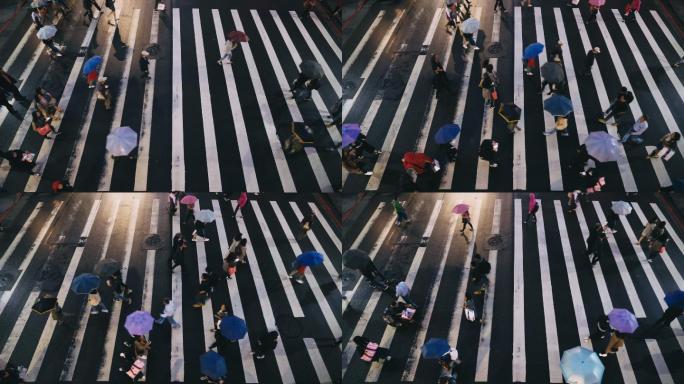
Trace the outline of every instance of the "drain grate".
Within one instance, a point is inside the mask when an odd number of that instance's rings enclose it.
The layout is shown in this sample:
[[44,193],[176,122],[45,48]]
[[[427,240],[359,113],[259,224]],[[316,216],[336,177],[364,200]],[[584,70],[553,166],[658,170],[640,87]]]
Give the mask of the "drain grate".
[[143,249],[146,250],[158,250],[162,248],[162,242],[161,238],[159,234],[150,234],[144,239],[143,244]]
[[487,57],[494,58],[498,58],[503,56],[504,52],[502,44],[499,42],[494,42],[487,47],[486,51]]
[[487,244],[489,248],[493,250],[502,248],[504,244],[504,240],[503,236],[499,234],[497,234],[490,236],[487,240]]

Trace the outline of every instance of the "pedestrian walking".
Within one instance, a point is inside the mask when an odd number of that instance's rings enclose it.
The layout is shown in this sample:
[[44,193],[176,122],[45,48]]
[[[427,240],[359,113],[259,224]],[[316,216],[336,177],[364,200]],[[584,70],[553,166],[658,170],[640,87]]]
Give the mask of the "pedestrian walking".
[[[62,132],[56,132],[54,128],[50,123],[48,118],[46,118],[41,114],[39,110],[35,110],[32,114],[32,130],[36,132],[44,138],[50,140],[56,137],[56,136]],[[48,136],[51,133],[53,133],[53,137]]]
[[598,338],[603,339],[610,334],[611,330],[608,315],[602,314],[597,320],[596,325],[596,329],[588,336],[584,338],[585,342],[592,340],[594,340]]
[[178,328],[182,325],[175,321],[174,316],[176,309],[175,303],[169,298],[163,298],[162,302],[164,306],[163,310],[159,318],[155,320],[155,324],[163,324],[164,322],[168,322],[172,328]]
[[472,45],[474,50],[477,51],[480,49],[477,45],[476,36],[472,33],[464,33],[461,29],[461,32],[463,40],[463,49],[466,50]]
[[101,312],[104,313],[108,313],[109,311],[102,301],[101,295],[99,293],[98,289],[94,289],[89,292],[88,297],[88,303],[91,307],[90,314],[93,315],[97,314]]
[[121,271],[116,271],[111,275],[107,278],[106,282],[107,286],[111,287],[113,291],[113,301],[126,301],[129,306],[132,302],[132,298],[129,296],[133,291],[123,282],[122,278]]
[[467,210],[461,214],[462,224],[462,228],[459,232],[464,233],[467,225],[469,227],[471,232],[473,232],[474,228],[471,222],[471,217],[469,211],[470,210]]
[[357,345],[356,349],[361,359],[362,360],[369,363],[374,362],[378,362],[390,361],[391,357],[388,349],[380,347],[378,343],[372,342],[368,339],[364,337],[360,336],[355,336],[352,341]]
[[234,252],[236,255],[236,262],[245,263],[247,263],[246,259],[247,255],[247,240],[246,238],[242,238],[236,246]]
[[648,263],[652,263],[655,258],[666,251],[666,246],[670,239],[670,235],[665,228],[666,223],[663,221],[659,221],[656,225],[652,232],[650,237],[649,248],[649,252],[647,258]]
[[503,3],[503,0],[495,0],[494,11],[495,12],[497,12],[497,10],[500,6],[501,9],[501,12],[506,12],[506,9]]
[[642,115],[628,130],[621,139],[622,144],[642,144],[644,140],[640,137],[649,127],[647,115]]
[[[235,37],[231,38],[225,42],[224,47],[224,53],[221,57],[217,62],[218,65],[228,64],[232,64],[232,60],[233,50],[239,47],[240,40],[235,34]],[[248,42],[248,37],[243,33],[244,40]]]
[[539,204],[536,200],[534,193],[530,193],[529,198],[530,202],[528,205],[528,213],[523,223],[526,224],[531,221],[535,223],[536,223],[536,214],[539,208]]
[[105,0],[104,6],[110,10],[111,20],[108,21],[108,24],[114,26],[118,25],[118,20],[116,17],[116,15],[115,0]]
[[684,307],[678,306],[668,306],[668,307],[661,316],[648,330],[652,332],[671,325],[669,324],[676,319],[684,313]]
[[299,224],[299,231],[297,237],[298,240],[304,239],[311,228],[311,226],[313,223],[315,219],[315,213],[312,211],[307,214],[307,215],[303,217]]
[[57,99],[49,92],[41,87],[37,87],[35,91],[34,101],[35,108],[44,116],[50,117],[52,120],[50,121],[56,122],[61,120],[61,116],[63,112],[61,108],[59,107]]
[[641,233],[639,238],[635,244],[639,245],[643,243],[644,240],[650,239],[652,233],[660,221],[657,217],[651,217],[650,219],[645,226]]
[[221,304],[218,311],[214,314],[214,318],[215,328],[210,332],[216,332],[220,330],[220,326],[222,319],[226,316],[230,315],[230,312],[227,307],[226,304]]
[[172,273],[177,266],[181,266],[181,268],[184,268],[184,252],[187,247],[187,241],[183,238],[181,233],[176,233],[172,241],[172,247],[170,256],[168,260],[168,264]]
[[595,47],[590,50],[587,53],[585,57],[584,63],[584,67],[583,71],[581,75],[582,76],[586,77],[591,76],[591,71],[594,64],[595,63],[596,55],[601,53],[599,52],[601,52],[599,47]]
[[577,203],[575,192],[568,192],[567,195],[568,200],[567,201],[567,212],[571,214],[575,214],[576,213]]
[[85,12],[84,11],[83,21],[86,26],[93,20],[94,16],[92,10],[93,6],[94,7],[99,11],[97,12],[101,12],[101,8],[98,3],[94,0],[83,0],[83,2],[82,2]]
[[257,340],[254,351],[252,353],[256,359],[261,359],[265,358],[266,354],[272,351],[276,348],[278,340],[279,335],[277,331],[271,331],[266,334],[262,336]]
[[606,215],[606,223],[604,226],[604,232],[616,233],[618,232],[615,228],[618,218],[619,220],[619,215],[614,212],[613,210],[609,210],[607,214]]
[[302,9],[299,14],[299,18],[302,19],[308,18],[310,13],[314,11],[315,10],[316,2],[315,0],[304,0],[302,4]]
[[213,290],[213,286],[208,273],[204,272],[201,276],[201,279],[199,285],[197,294],[195,296],[195,301],[192,307],[199,308],[205,305],[206,300],[208,299],[210,294]]
[[10,75],[6,72],[0,68],[0,91],[5,91],[3,92],[12,94],[13,98],[18,101],[29,101],[26,97],[22,95],[16,85],[17,80]]
[[494,168],[498,167],[498,151],[499,143],[491,139],[487,139],[482,141],[479,151],[479,156],[484,160],[489,162],[489,167]]
[[[130,342],[124,342],[124,345],[128,347],[132,347],[133,355],[136,359],[145,356],[147,356],[151,348],[151,342],[143,335],[134,335],[132,346]],[[120,357],[127,358],[127,356],[125,352],[120,353]]]
[[307,266],[305,265],[300,265],[298,261],[296,260],[295,260],[292,265],[293,269],[289,272],[288,277],[293,280],[300,284],[304,284],[303,278],[305,275],[306,270]]
[[149,72],[149,59],[150,53],[145,50],[143,50],[139,59],[139,66],[142,73],[142,77],[145,81],[146,80],[150,79]]
[[169,215],[174,216],[177,211],[178,207],[179,197],[179,192],[175,191],[177,192],[170,192],[167,198]]
[[645,158],[650,159],[662,157],[667,160],[672,157],[674,153],[674,149],[681,137],[681,134],[678,132],[670,132],[661,138],[655,149]]
[[431,56],[431,62],[433,73],[433,86],[436,92],[436,98],[440,99],[444,91],[451,92],[451,89],[448,77],[441,63],[434,53]]
[[613,101],[609,107],[598,119],[599,123],[604,123],[610,119],[614,114],[617,122],[623,114],[627,111],[628,106],[634,99],[633,93],[623,86],[619,90],[617,98]]
[[563,52],[562,48],[564,44],[561,40],[558,40],[554,46],[548,51],[549,56],[550,56],[552,61],[559,63],[563,62]]
[[585,253],[585,257],[593,256],[591,260],[591,264],[594,265],[599,261],[602,251],[601,247],[606,240],[606,236],[603,230],[601,223],[596,223],[592,230],[590,232],[589,236],[586,240],[587,244],[587,249]]
[[397,216],[395,224],[400,225],[405,222],[409,223],[411,220],[408,216],[404,207],[403,203],[396,198],[391,201],[391,203],[393,208]]
[[205,225],[206,224],[199,220],[195,220],[194,225],[194,230],[192,234],[192,241],[209,241],[210,239],[206,237],[205,230]]
[[623,21],[634,21],[635,19],[635,12],[639,12],[640,10],[641,4],[641,0],[628,0],[627,4],[625,5],[623,17]]
[[470,267],[471,269],[471,282],[475,283],[479,283],[490,273],[491,269],[491,264],[484,258],[478,253],[476,253],[471,261]]
[[0,157],[7,159],[9,163],[11,168],[32,175],[40,176],[40,172],[34,172],[33,170],[36,166],[35,157],[35,153],[33,153],[19,149],[15,150],[12,150],[5,152],[0,151]]
[[30,17],[34,26],[35,26],[36,31],[43,27],[45,23],[44,16],[39,8],[33,8]]
[[49,49],[49,54],[50,54],[52,58],[59,57],[63,56],[62,53],[63,52],[65,47],[62,45],[56,44],[52,38],[50,39],[45,39],[41,40],[45,46]]
[[235,212],[234,213],[233,217],[236,218],[238,213],[241,212],[245,205],[247,204],[248,198],[247,192],[241,192],[240,196],[239,196]]
[[586,25],[596,22],[597,15],[600,7],[592,5],[590,5],[589,8],[590,14],[588,18],[585,22]]
[[186,211],[186,213],[182,221],[182,224],[187,224],[185,223],[190,222],[194,224],[194,205],[192,206],[188,205]]
[[603,353],[599,353],[599,356],[604,357],[608,356],[609,353],[612,354],[616,353],[624,344],[624,335],[617,330],[613,330],[609,341]]
[[492,64],[487,64],[483,73],[482,74],[481,80],[479,85],[482,90],[482,94],[484,101],[485,107],[494,107],[495,102],[498,97],[496,89],[498,80]]
[[19,112],[10,104],[5,95],[4,92],[0,92],[0,105],[4,106],[8,111],[11,114],[16,118],[20,120],[24,119],[23,118]]
[[106,110],[109,111],[112,107],[112,102],[111,93],[108,84],[106,83],[107,79],[103,78],[97,81],[96,88],[97,100],[102,101]]
[[527,59],[523,59],[524,65],[524,71],[527,76],[533,76],[534,74],[532,71],[536,68],[537,62],[536,64],[536,59],[535,57]]

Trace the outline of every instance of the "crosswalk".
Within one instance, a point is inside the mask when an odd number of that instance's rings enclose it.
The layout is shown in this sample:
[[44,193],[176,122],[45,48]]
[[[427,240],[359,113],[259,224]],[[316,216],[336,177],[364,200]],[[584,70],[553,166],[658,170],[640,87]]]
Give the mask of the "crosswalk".
[[[370,224],[351,231],[343,238],[346,250],[353,245],[372,254],[375,264],[389,278],[406,281],[411,288],[411,298],[419,305],[416,323],[399,328],[389,327],[382,319],[382,312],[393,296],[373,290],[360,278],[360,287],[344,298],[342,354],[343,382],[431,382],[439,376],[439,365],[421,357],[421,345],[431,337],[443,338],[458,349],[461,362],[458,379],[467,382],[542,382],[561,383],[560,357],[563,351],[579,345],[602,352],[607,341],[583,340],[593,331],[598,317],[614,308],[626,308],[636,315],[641,327],[616,354],[602,359],[606,367],[605,380],[611,382],[675,383],[682,380],[684,373],[679,362],[684,355],[684,322],[680,319],[654,338],[644,338],[644,330],[668,308],[663,299],[666,293],[681,288],[684,267],[680,225],[665,203],[640,199],[630,202],[634,212],[619,218],[615,233],[609,235],[599,262],[593,269],[586,254],[585,240],[595,223],[604,223],[612,200],[605,198],[580,204],[574,213],[568,212],[563,194],[557,193],[536,194],[540,208],[535,221],[525,224],[528,196],[512,194],[432,194],[399,195],[413,221],[406,227],[397,227],[386,197],[379,195],[369,200],[367,208],[356,220]],[[470,278],[470,263],[475,253],[487,258],[492,267],[486,294],[482,300],[483,322],[468,322],[463,315],[465,293],[475,290]],[[666,251],[651,264],[646,261],[647,249],[635,243],[645,223],[656,216],[669,222],[668,230],[672,237]],[[391,362],[369,364],[360,360],[351,338],[361,335],[390,349]],[[474,231],[461,232],[461,218],[452,213],[452,206],[462,203],[469,204]],[[418,245],[423,238],[426,245]]]
[[[167,211],[165,194],[142,194],[80,194],[54,198],[36,195],[29,196],[13,222],[16,229],[0,240],[2,252],[0,272],[16,277],[0,299],[0,341],[2,361],[26,366],[26,382],[45,382],[57,377],[63,382],[119,382],[120,352],[124,352],[123,342],[129,337],[123,325],[127,315],[137,309],[150,311],[156,318],[163,308],[162,299],[170,296],[177,306],[176,319],[183,327],[155,326],[149,335],[152,345],[146,368],[147,382],[200,382],[199,357],[214,340],[214,313],[223,303],[233,315],[246,319],[249,334],[237,343],[229,345],[224,350],[232,382],[339,383],[339,356],[336,340],[342,336],[339,313],[340,302],[338,232],[327,217],[318,215],[306,237],[296,237],[301,215],[311,211],[310,202],[320,214],[322,202],[307,196],[269,198],[255,197],[234,217],[237,200],[225,200],[209,194],[199,195],[198,208],[214,210],[217,221],[207,225],[208,242],[191,242],[181,267],[169,272],[170,241],[176,230],[190,238],[193,223],[185,222],[186,208],[171,217]],[[75,277],[90,270],[104,257],[122,262],[122,277],[133,291],[131,305],[112,302],[110,290],[103,284],[100,290],[109,313],[91,314],[83,296],[74,294],[69,287]],[[247,264],[241,265],[232,281],[220,277],[210,297],[201,309],[192,308],[200,275],[206,270],[219,272],[231,238],[240,231],[247,240]],[[30,309],[42,294],[40,279],[47,263],[61,271],[61,285],[56,296],[66,316],[64,325]],[[306,284],[293,286],[287,275],[296,255],[314,248],[326,256],[325,265],[311,267],[306,273]],[[262,361],[251,356],[256,340],[271,329],[281,333],[274,353]],[[146,242],[152,233],[160,236],[161,244],[151,246]],[[288,294],[281,288],[287,284],[292,289]]]
[[[65,179],[78,190],[123,191],[203,190],[212,192],[278,190],[284,192],[312,191],[333,192],[340,183],[340,134],[331,117],[331,109],[342,93],[339,75],[341,68],[341,49],[323,21],[313,13],[305,19],[293,11],[236,9],[174,8],[161,11],[126,0],[117,1],[118,27],[95,19],[87,30],[75,26],[73,33],[84,38],[81,45],[88,52],[74,61],[71,74],[62,88],[48,89],[58,98],[66,115],[54,128],[64,127],[64,132],[57,141],[43,140],[29,132],[33,105],[22,112],[26,118],[18,122],[4,110],[0,114],[3,131],[14,136],[3,149],[21,148],[37,153],[39,175],[31,176],[10,170],[7,163],[3,164],[0,181],[7,190],[46,191],[54,179]],[[49,60],[43,57],[43,45],[38,43],[26,66],[18,67],[19,52],[13,52],[7,66],[11,74],[20,76],[22,92],[32,94],[34,86],[61,74],[43,71]],[[292,98],[289,85],[299,75],[299,66],[305,59],[320,63],[325,76],[320,89],[313,91],[311,101],[297,103]],[[107,111],[79,74],[84,61],[95,54],[104,57],[100,77],[107,77],[112,95],[112,111]],[[129,126],[139,134],[138,146],[129,157],[111,158],[105,147],[107,133],[120,126]],[[306,124],[314,130],[315,142],[298,153],[286,154],[282,145],[290,135],[291,122]],[[218,65],[229,31],[242,30],[251,38],[234,51],[232,64]],[[145,80],[137,63],[142,50],[154,43],[160,43],[161,53],[150,60],[149,80]],[[35,42],[27,31],[26,50]]]
[[[585,24],[587,16],[582,9],[567,7],[515,7],[506,13],[493,13],[489,7],[472,6],[471,13],[482,22],[477,38],[480,52],[460,48],[460,36],[448,35],[441,28],[444,12],[442,6],[413,4],[408,9],[390,5],[376,5],[344,43],[351,55],[343,70],[343,83],[352,85],[344,104],[344,123],[359,123],[370,143],[383,151],[375,160],[370,160],[373,176],[343,174],[343,191],[370,190],[395,190],[403,187],[401,158],[405,152],[420,151],[440,159],[439,149],[432,136],[442,125],[453,122],[462,126],[461,134],[451,143],[460,149],[458,162],[446,164],[440,176],[418,186],[426,190],[521,190],[556,191],[585,188],[584,182],[570,168],[578,148],[591,132],[604,130],[619,139],[624,129],[597,123],[598,114],[610,105],[621,84],[636,95],[628,114],[636,120],[645,113],[649,118],[649,128],[642,136],[646,146],[653,147],[668,132],[680,132],[681,111],[684,106],[684,75],[670,65],[681,56],[684,49],[655,10],[641,9],[633,22],[623,20],[619,10],[603,7],[595,23]],[[641,146],[617,146],[617,161],[598,164],[596,171],[607,179],[607,190],[628,192],[649,191],[671,186],[673,180],[682,178],[682,144],[680,139],[674,157],[668,161],[646,158],[648,148]],[[540,42],[548,48],[539,56],[539,66],[552,59],[547,52],[558,40],[564,43],[561,48],[568,88],[562,93],[571,100],[574,110],[569,119],[568,136],[541,133],[554,130],[553,117],[543,110],[543,102],[548,96],[539,94],[540,74],[536,69],[533,77],[524,76],[522,52],[529,43]],[[523,129],[512,135],[497,112],[484,107],[478,84],[485,58],[499,71],[499,100],[516,103],[523,111],[518,126]],[[434,53],[445,66],[452,89],[438,101],[431,85],[432,72],[425,58]],[[491,138],[500,143],[498,168],[490,168],[477,155],[480,141]],[[589,76],[583,76],[586,52],[594,46],[602,49]],[[413,15],[411,19],[403,18],[405,11]]]

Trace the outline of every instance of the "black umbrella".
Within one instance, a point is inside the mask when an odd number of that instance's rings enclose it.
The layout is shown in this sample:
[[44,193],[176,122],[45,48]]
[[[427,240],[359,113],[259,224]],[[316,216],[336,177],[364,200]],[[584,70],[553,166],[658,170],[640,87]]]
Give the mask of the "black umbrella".
[[41,297],[32,307],[33,311],[39,314],[44,314],[49,312],[57,306],[57,297]]
[[107,258],[98,262],[94,268],[94,272],[102,276],[109,276],[115,272],[119,271],[121,268],[121,263],[116,260]]
[[323,70],[320,64],[314,61],[310,60],[304,60],[300,65],[300,69],[302,73],[306,76],[310,78],[322,79],[324,75]]
[[500,105],[499,111],[499,115],[508,123],[516,122],[519,121],[521,114],[521,110],[518,106],[513,103],[506,103]]
[[559,63],[553,62],[546,62],[541,68],[541,74],[543,78],[547,81],[551,83],[560,83],[564,81],[565,77],[564,72],[562,67]]
[[344,266],[348,268],[353,269],[360,270],[366,267],[366,266],[371,260],[366,252],[358,249],[351,249],[344,252],[342,256]]

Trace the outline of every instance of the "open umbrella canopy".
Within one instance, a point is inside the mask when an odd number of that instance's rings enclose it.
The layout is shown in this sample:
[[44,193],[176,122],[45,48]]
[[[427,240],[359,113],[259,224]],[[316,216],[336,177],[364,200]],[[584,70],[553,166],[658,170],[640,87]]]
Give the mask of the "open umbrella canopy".
[[226,339],[231,340],[238,340],[244,338],[247,333],[247,329],[246,324],[244,320],[236,316],[230,315],[231,316],[226,316],[221,319],[220,328],[221,333]]
[[541,74],[543,78],[547,81],[551,83],[562,83],[565,79],[565,75],[562,67],[559,63],[553,62],[548,62],[541,66]]
[[572,101],[566,97],[558,94],[555,94],[550,97],[544,101],[543,105],[545,110],[554,116],[562,116],[564,117],[570,114],[573,110]]
[[46,7],[48,4],[48,0],[33,0],[31,3],[31,8],[39,8]]
[[457,124],[446,124],[439,128],[439,130],[434,134],[434,139],[437,144],[444,144],[452,141],[456,137],[457,137],[461,130],[460,126]]
[[309,251],[299,255],[296,259],[298,265],[313,266],[321,264],[324,260],[324,256],[320,253],[315,251]]
[[249,39],[245,32],[236,30],[229,33],[228,37],[230,41],[235,42],[247,42],[250,40]]
[[632,206],[628,203],[624,201],[615,201],[617,202],[612,202],[611,208],[613,212],[619,215],[628,215],[632,210]]
[[137,147],[138,141],[138,134],[129,127],[119,127],[114,129],[107,137],[106,147],[112,156],[127,156]]
[[206,210],[200,210],[200,212],[196,214],[196,219],[201,222],[205,223],[209,223],[214,222],[216,218],[214,212],[210,210],[204,209]]
[[618,148],[619,144],[616,138],[604,131],[595,131],[590,133],[585,140],[585,144],[588,154],[600,162],[617,161],[619,154]]
[[461,27],[462,32],[468,34],[473,34],[477,32],[479,28],[480,24],[479,20],[472,17],[471,17],[466,20],[462,22]]
[[321,65],[317,62],[310,60],[304,60],[299,66],[302,73],[306,76],[310,78],[322,79],[324,75],[323,69]]
[[161,52],[161,48],[159,44],[157,43],[153,43],[144,49],[144,51],[148,53],[152,58],[159,56],[159,55]]
[[196,196],[192,195],[186,195],[182,197],[180,201],[181,204],[186,205],[192,206],[196,203],[198,199]]
[[115,260],[110,258],[106,258],[101,260],[95,265],[94,270],[95,273],[102,276],[109,276],[115,272],[119,271],[121,268],[121,263],[117,260]]
[[508,123],[516,122],[519,121],[521,114],[521,110],[518,106],[513,103],[502,103],[499,108],[499,115]]
[[349,249],[343,253],[342,257],[344,266],[351,269],[356,269],[356,270],[365,268],[370,261],[368,253],[359,249]]
[[536,42],[531,44],[526,47],[525,48],[523,52],[523,59],[529,59],[537,57],[543,50],[544,49],[544,45],[538,42]]
[[55,36],[57,32],[57,28],[55,26],[51,25],[47,25],[47,26],[42,27],[37,31],[36,36],[41,40],[47,40],[51,39]]
[[615,308],[608,314],[609,322],[610,326],[614,329],[622,333],[633,333],[639,326],[638,322],[634,314],[629,311],[630,310],[619,308]]
[[222,378],[227,375],[227,366],[225,360],[221,355],[214,351],[209,351],[200,356],[200,365],[201,373],[215,380]]
[[138,310],[130,314],[126,317],[125,323],[125,327],[131,335],[143,335],[151,331],[153,327],[154,323],[154,319],[151,314],[145,311]]
[[346,147],[355,141],[361,132],[361,128],[359,124],[352,123],[342,124],[342,148]]
[[103,60],[101,56],[93,56],[87,60],[83,66],[82,71],[83,74],[86,75],[95,70],[101,65],[102,61]]
[[467,211],[468,211],[469,207],[469,205],[464,203],[460,203],[460,204],[455,205],[452,210],[453,213],[456,214],[462,214]]
[[597,354],[593,351],[583,347],[578,346],[564,351],[561,360],[561,369],[563,377],[567,383],[578,384],[601,384],[605,368]]
[[677,306],[681,307],[684,306],[684,291],[679,290],[668,293],[664,298],[665,302],[670,306]]
[[588,3],[590,5],[598,6],[599,7],[605,5],[606,1],[607,0],[589,0]]
[[57,303],[57,297],[42,297],[33,305],[31,309],[35,312],[39,314],[44,314],[49,312],[56,307]]
[[78,294],[87,294],[94,289],[98,288],[100,284],[100,277],[96,275],[89,273],[85,273],[76,277],[72,282],[71,287],[72,291]]
[[439,338],[431,338],[423,345],[422,350],[422,357],[425,359],[438,359],[450,350],[449,344],[447,340]]

